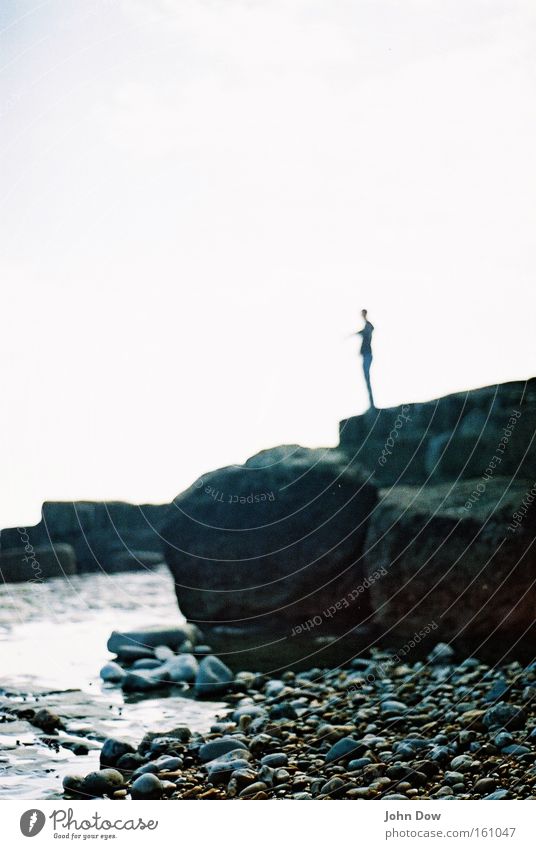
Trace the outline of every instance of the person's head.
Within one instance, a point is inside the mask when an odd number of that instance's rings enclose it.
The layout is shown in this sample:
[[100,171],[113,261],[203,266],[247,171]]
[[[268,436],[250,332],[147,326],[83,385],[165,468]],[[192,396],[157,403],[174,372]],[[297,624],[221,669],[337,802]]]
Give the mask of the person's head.
[[367,311],[366,309],[362,309],[361,313],[363,320],[367,321]]

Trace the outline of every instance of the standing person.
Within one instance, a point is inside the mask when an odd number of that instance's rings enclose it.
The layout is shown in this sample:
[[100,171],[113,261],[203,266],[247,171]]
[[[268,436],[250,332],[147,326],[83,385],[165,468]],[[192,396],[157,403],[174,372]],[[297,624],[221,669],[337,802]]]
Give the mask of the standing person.
[[367,310],[364,309],[360,312],[365,323],[363,329],[357,332],[356,335],[362,335],[362,340],[360,352],[363,360],[363,370],[371,408],[375,408],[370,379],[370,370],[373,357],[372,352],[371,340],[374,327],[371,322],[367,319]]

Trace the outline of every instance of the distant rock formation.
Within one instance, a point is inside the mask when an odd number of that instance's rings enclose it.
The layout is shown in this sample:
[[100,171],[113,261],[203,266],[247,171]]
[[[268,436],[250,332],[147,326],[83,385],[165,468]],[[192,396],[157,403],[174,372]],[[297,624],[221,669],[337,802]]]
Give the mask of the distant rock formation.
[[[26,546],[50,550],[52,558],[50,562],[54,563],[54,553],[62,543],[71,546],[77,570],[81,572],[101,571],[116,572],[147,567],[163,561],[162,546],[159,532],[169,505],[136,505],[120,502],[45,502],[42,511],[42,520],[35,527],[6,529],[0,532],[0,552],[11,551],[15,559],[24,556]],[[21,567],[20,575],[26,574],[25,569]],[[16,580],[15,576],[3,580]],[[9,575],[17,575],[11,570]]]
[[76,573],[76,558],[74,550],[70,545],[59,543],[54,546],[33,547],[29,542],[22,547],[0,551],[0,580],[7,583],[16,582],[31,582],[38,583],[53,577],[67,577]]

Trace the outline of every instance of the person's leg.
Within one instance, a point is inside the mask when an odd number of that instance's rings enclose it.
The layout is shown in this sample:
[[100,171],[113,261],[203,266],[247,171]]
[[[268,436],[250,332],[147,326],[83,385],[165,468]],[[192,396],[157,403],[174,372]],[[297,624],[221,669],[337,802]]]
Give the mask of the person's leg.
[[370,370],[372,359],[372,354],[364,354],[363,357],[363,368],[365,380],[369,397],[369,402],[371,407],[375,407],[374,402],[370,378]]

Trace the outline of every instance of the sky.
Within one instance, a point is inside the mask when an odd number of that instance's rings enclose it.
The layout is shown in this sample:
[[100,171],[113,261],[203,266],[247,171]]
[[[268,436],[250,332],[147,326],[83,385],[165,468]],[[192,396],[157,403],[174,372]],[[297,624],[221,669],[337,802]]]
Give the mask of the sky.
[[364,411],[368,405],[356,340],[347,336],[360,327],[363,306],[375,326],[372,376],[377,406],[391,406],[535,374],[535,291],[536,7],[531,0],[99,0],[4,0],[0,9],[0,243],[2,400],[2,487],[0,527],[37,523],[43,500],[122,499],[139,503],[169,501],[205,471],[243,461],[260,449],[280,444],[335,445],[339,420]]

